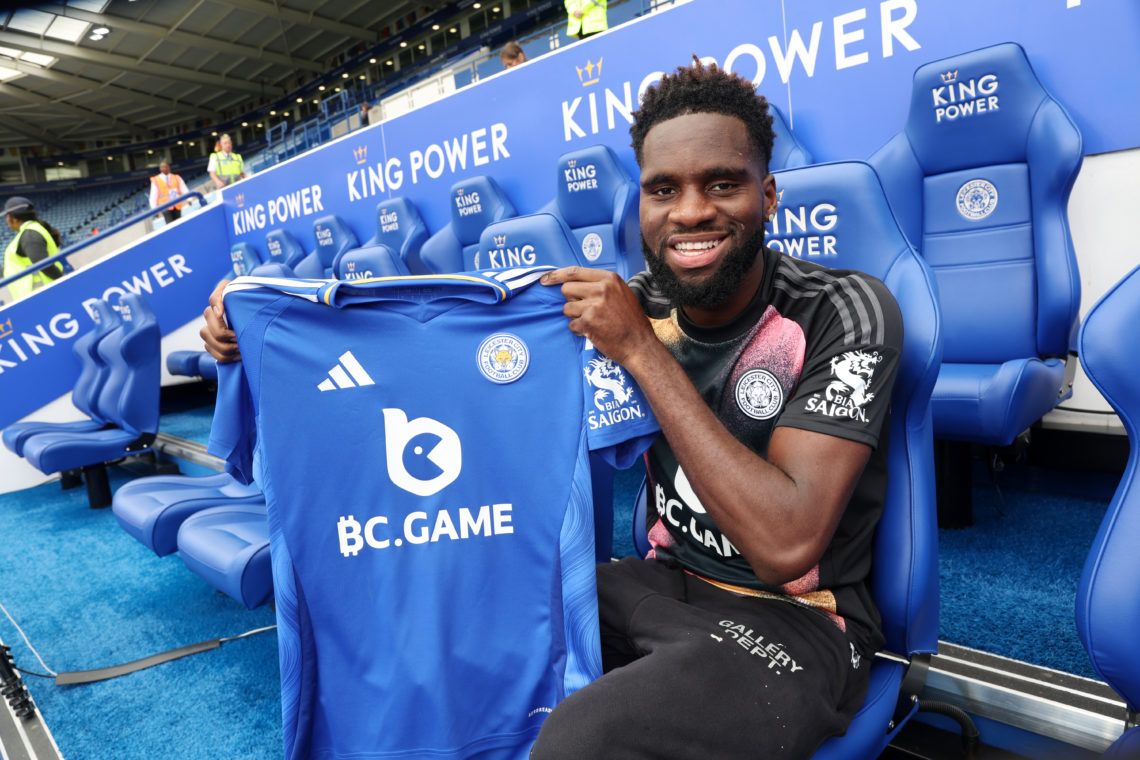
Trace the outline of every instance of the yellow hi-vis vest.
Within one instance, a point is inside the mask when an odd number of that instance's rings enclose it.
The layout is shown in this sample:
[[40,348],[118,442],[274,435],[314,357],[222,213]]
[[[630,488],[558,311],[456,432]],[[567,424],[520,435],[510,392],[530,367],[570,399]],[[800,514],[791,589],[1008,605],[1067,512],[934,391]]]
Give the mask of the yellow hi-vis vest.
[[215,161],[215,171],[218,176],[227,185],[231,184],[241,179],[244,164],[241,155],[236,153],[231,153],[228,155],[220,151],[213,154]]
[[[59,252],[59,248],[49,231],[37,221],[30,220],[23,223],[6,249],[4,255],[4,277],[12,276],[32,266],[33,262],[27,257],[19,254],[19,241],[26,232],[42,235],[46,242],[48,255],[53,256]],[[27,297],[34,290],[50,282],[40,271],[9,283],[7,287],[14,301]]]
[[[161,172],[150,179],[157,188],[157,192],[156,205],[160,206],[179,196],[178,189],[181,183],[178,175],[172,173],[164,176]],[[170,208],[175,209],[181,209],[183,205],[180,203]],[[220,168],[218,174],[221,175]]]
[[[565,0],[568,22],[566,34],[573,37],[579,34],[591,34],[604,31],[608,28],[607,13],[607,0]],[[581,18],[575,18],[573,14],[576,10],[582,12]]]

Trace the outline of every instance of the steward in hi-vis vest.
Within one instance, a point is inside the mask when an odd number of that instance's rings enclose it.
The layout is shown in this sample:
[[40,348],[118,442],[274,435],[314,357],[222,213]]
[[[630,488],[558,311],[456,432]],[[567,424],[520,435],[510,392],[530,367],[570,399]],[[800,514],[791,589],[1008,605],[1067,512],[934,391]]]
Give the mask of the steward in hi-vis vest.
[[[59,232],[39,220],[32,203],[25,197],[12,197],[5,203],[3,211],[7,224],[16,234],[4,250],[3,277],[10,277],[59,252]],[[44,269],[9,283],[7,287],[14,301],[28,296],[36,289],[61,276],[63,271],[56,263]]]

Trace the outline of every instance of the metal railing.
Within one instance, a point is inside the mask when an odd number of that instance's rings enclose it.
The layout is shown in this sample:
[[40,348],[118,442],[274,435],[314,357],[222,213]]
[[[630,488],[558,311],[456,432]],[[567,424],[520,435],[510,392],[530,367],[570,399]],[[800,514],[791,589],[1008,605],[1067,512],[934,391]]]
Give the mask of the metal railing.
[[196,199],[201,206],[206,206],[205,196],[198,192],[191,192],[153,208],[137,213],[121,222],[91,237],[74,244],[54,255],[37,262],[15,274],[0,279],[0,288],[18,280],[36,273],[58,262],[65,267],[69,266],[67,258],[111,235],[190,199]]

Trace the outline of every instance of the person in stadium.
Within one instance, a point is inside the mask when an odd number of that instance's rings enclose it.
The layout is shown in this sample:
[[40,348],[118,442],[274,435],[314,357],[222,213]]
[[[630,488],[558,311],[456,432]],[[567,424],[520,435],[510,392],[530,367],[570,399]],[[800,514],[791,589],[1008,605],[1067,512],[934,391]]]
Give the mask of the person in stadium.
[[[155,208],[176,198],[187,195],[189,191],[185,183],[179,175],[172,173],[169,162],[164,160],[160,163],[159,174],[152,177],[149,198],[150,207]],[[180,218],[182,203],[163,210],[162,214],[165,221],[168,224]]]
[[502,65],[507,69],[512,68],[526,62],[527,58],[525,52],[517,41],[512,40],[505,44],[499,55]]
[[567,36],[583,39],[606,30],[608,26],[607,11],[607,0],[565,0],[564,4],[567,14]]
[[230,185],[250,175],[245,168],[241,155],[233,152],[232,137],[228,134],[223,134],[218,141],[217,149],[210,157],[207,169],[217,189]]
[[[648,90],[630,128],[641,177],[640,226],[648,270],[626,284],[613,272],[574,267],[547,273],[543,284],[562,287],[570,329],[626,368],[642,388],[664,432],[647,455],[651,556],[599,566],[597,578],[604,676],[562,701],[546,720],[531,757],[543,760],[589,757],[702,758],[808,757],[827,737],[843,732],[865,696],[871,658],[884,642],[868,583],[873,537],[885,493],[885,449],[880,446],[901,345],[901,314],[883,283],[864,274],[825,269],[764,247],[764,219],[775,212],[779,195],[768,168],[774,137],[766,101],[748,81],[696,61]],[[209,352],[221,362],[240,359],[235,337],[222,320],[222,285],[212,294],[201,333]]]
[[[62,239],[60,231],[50,224],[40,219],[31,201],[24,197],[14,196],[6,200],[3,210],[8,227],[16,233],[5,249],[3,261],[3,277],[12,276],[59,252]],[[49,282],[58,279],[64,272],[57,262],[29,276],[23,277],[8,284],[8,289],[13,301],[22,299]]]
[[605,675],[563,701],[546,720],[531,757],[541,760],[588,757],[703,758],[809,757],[826,737],[842,732],[863,702],[872,655],[882,644],[879,617],[868,588],[873,536],[885,496],[885,424],[903,329],[897,304],[880,281],[858,273],[829,270],[765,248],[763,220],[777,210],[777,187],[768,169],[774,139],[766,101],[743,79],[697,61],[648,90],[630,128],[641,173],[640,224],[647,269],[626,284],[612,272],[574,267],[544,275],[543,284],[563,287],[570,328],[628,371],[642,388],[664,432],[647,455],[650,557],[598,566],[598,594]]

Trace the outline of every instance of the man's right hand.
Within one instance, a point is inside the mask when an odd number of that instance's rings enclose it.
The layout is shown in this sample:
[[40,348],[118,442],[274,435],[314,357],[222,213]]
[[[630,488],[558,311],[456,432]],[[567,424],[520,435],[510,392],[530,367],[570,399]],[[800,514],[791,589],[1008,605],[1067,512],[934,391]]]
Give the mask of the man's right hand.
[[229,281],[221,281],[212,293],[209,300],[209,304],[204,311],[205,325],[200,331],[206,350],[220,363],[239,361],[241,357],[235,334],[226,324],[223,303],[223,292]]

